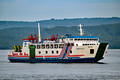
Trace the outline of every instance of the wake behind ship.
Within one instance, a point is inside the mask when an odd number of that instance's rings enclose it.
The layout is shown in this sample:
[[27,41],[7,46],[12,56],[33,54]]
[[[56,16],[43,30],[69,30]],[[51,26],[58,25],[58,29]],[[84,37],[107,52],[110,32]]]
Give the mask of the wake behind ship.
[[12,62],[35,62],[39,63],[43,62],[60,63],[68,62],[66,63],[73,62],[71,63],[78,62],[97,62],[102,59],[104,58],[105,54],[107,51],[108,47],[108,43],[99,43],[99,37],[97,36],[83,36],[83,31],[81,23],[79,26],[80,28],[80,36],[73,36],[69,34],[64,35],[66,36],[61,36],[61,38],[57,38],[58,35],[54,36],[53,34],[51,37],[51,39],[47,39],[41,40],[40,31],[40,27],[38,22],[38,32],[39,36],[35,35],[35,37],[32,35],[28,37],[30,38],[24,39],[23,40],[23,46],[14,46],[15,51],[13,52],[9,52],[8,55],[8,59]]

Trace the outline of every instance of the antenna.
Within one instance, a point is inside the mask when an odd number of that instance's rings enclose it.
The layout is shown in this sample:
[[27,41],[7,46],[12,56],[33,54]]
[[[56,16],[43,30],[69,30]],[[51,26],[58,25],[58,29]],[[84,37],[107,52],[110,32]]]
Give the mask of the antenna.
[[41,38],[40,31],[40,24],[38,22],[38,30],[39,38],[39,42],[41,42]]
[[80,29],[80,36],[83,36],[84,34],[81,23],[79,26],[80,27],[79,31]]

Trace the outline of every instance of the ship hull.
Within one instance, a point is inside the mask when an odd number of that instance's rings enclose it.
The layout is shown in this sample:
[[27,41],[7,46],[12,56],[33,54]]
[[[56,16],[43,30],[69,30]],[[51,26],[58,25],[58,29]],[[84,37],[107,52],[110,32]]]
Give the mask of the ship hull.
[[21,57],[17,58],[7,58],[11,61],[9,62],[22,62],[31,63],[29,62],[34,63],[92,63],[97,62],[100,60],[95,60],[95,58],[87,58],[73,59],[43,59],[39,58],[35,59],[23,58],[19,58]]
[[[9,58],[10,62],[26,62],[31,63],[29,62],[34,63],[92,63],[97,62],[102,59],[104,58],[106,51],[108,47],[108,43],[102,43],[98,46],[100,47],[96,50],[98,51],[96,52],[94,57],[87,56],[81,55],[74,55],[70,56],[69,54],[68,57],[66,53],[60,54],[62,55],[58,56],[41,56],[35,55],[37,56],[33,55],[32,54],[32,58],[31,55],[25,54],[24,52],[24,55],[19,52],[19,56],[17,52],[16,53],[12,52],[12,55],[8,55],[8,60]],[[33,54],[34,53],[35,54],[34,50],[33,52],[30,53]],[[67,56],[65,58],[64,54]]]

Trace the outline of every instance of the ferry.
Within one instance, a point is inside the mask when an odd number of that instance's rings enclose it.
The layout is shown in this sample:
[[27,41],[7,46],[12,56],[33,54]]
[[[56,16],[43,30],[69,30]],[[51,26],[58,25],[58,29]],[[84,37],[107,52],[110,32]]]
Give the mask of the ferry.
[[88,36],[84,36],[84,32],[82,28],[83,26],[81,24],[79,25],[80,35],[78,36],[74,36],[70,34],[65,34],[67,35],[62,36],[59,38],[56,37],[59,35],[53,35],[52,34],[51,39],[41,39],[40,30],[40,25],[38,22],[38,35],[34,35],[33,37],[32,33],[27,39],[23,39],[23,46],[18,45],[14,45],[14,51],[12,52],[8,52],[8,58],[10,62],[18,62],[35,63],[95,63],[102,59],[104,59],[105,55],[107,52],[108,47],[108,43],[100,43],[99,41],[99,37],[97,36],[91,36],[93,35]]

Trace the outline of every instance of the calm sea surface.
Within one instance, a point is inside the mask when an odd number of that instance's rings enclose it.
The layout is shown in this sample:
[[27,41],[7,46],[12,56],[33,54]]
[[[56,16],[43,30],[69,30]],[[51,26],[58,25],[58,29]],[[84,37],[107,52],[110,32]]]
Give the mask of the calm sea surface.
[[7,58],[8,51],[13,51],[11,50],[0,50],[0,80],[4,79],[5,80],[23,80],[23,79],[27,80],[31,80],[48,79],[74,79],[97,80],[107,80],[120,80],[120,49],[109,49],[105,57],[106,58],[102,60],[97,63],[11,63]]

